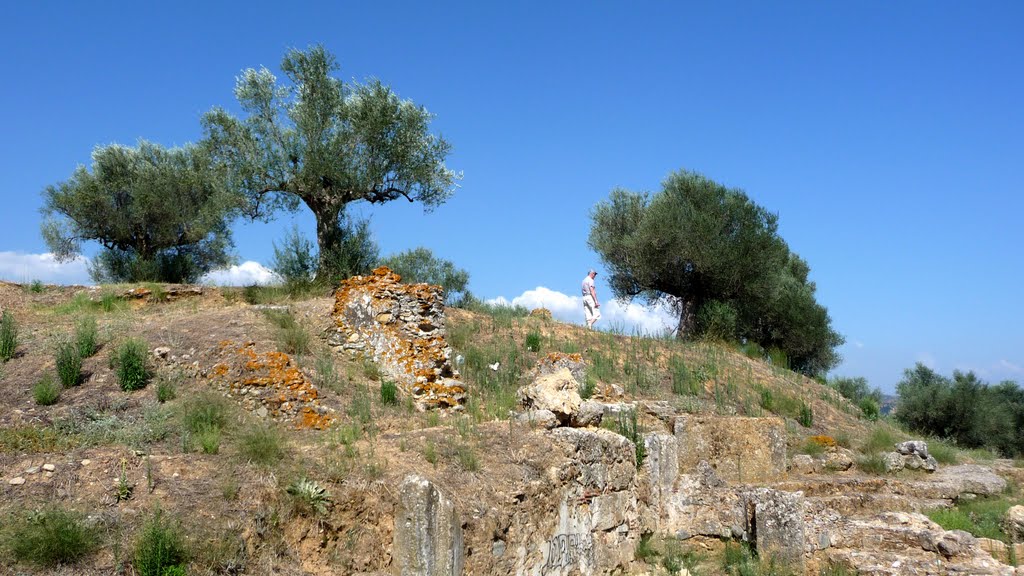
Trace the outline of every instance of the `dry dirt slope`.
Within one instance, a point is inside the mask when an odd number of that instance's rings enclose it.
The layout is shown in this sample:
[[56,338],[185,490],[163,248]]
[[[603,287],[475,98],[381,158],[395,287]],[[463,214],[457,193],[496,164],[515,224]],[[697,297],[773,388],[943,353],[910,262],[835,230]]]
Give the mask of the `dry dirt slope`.
[[[867,430],[854,407],[820,384],[720,347],[593,332],[548,320],[447,310],[450,340],[464,359],[463,372],[472,394],[463,414],[418,413],[407,402],[384,403],[379,373],[371,362],[335,354],[318,337],[329,325],[330,297],[285,303],[299,327],[283,324],[245,302],[242,290],[206,290],[200,295],[159,302],[173,287],[150,287],[150,298],[118,299],[127,286],[95,290],[49,287],[38,293],[18,285],[0,284],[0,308],[12,312],[20,327],[18,353],[0,373],[0,515],[8,532],[30,511],[55,506],[82,513],[100,535],[101,546],[74,565],[51,568],[15,563],[9,555],[1,557],[9,574],[131,574],[142,527],[158,508],[170,526],[179,526],[187,548],[190,573],[301,574],[390,573],[396,569],[392,549],[398,485],[413,472],[430,478],[463,510],[468,572],[497,568],[491,534],[511,529],[526,500],[550,508],[542,496],[545,480],[565,459],[541,433],[507,419],[518,387],[537,360],[551,352],[581,353],[596,386],[621,386],[627,398],[659,401],[679,413],[769,415],[767,405],[786,417],[790,444],[794,451],[812,434],[859,440]],[[64,390],[55,405],[39,406],[31,389],[54,365],[53,346],[87,316],[97,319],[102,347],[84,362],[82,383]],[[109,359],[127,337],[143,339],[149,350],[164,349],[149,361],[155,377],[146,388],[133,392],[120,391]],[[214,431],[189,428],[200,413],[220,413],[222,422]],[[302,480],[313,481],[329,495],[319,510],[317,497],[301,494]],[[160,388],[174,391],[174,399],[157,401]],[[798,423],[802,410],[812,415],[809,428]]]

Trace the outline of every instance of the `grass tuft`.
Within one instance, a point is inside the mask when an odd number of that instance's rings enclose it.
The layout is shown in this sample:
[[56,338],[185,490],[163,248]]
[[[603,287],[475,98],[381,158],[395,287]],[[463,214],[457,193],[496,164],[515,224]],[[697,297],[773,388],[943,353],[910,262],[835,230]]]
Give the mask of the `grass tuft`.
[[52,508],[13,518],[5,536],[5,545],[18,561],[49,567],[65,564],[72,564],[95,551],[99,544],[99,538],[95,530],[87,526],[80,514],[58,508]]
[[53,380],[53,377],[47,373],[34,385],[32,390],[34,399],[38,405],[47,406],[55,404],[58,400],[61,392],[61,386]]
[[135,570],[142,576],[165,576],[177,574],[184,574],[185,566],[188,560],[188,552],[181,527],[177,522],[167,520],[158,508],[149,519],[145,522],[135,548],[133,563]]
[[265,315],[278,329],[277,340],[282,351],[292,355],[306,354],[310,348],[310,337],[303,327],[297,322],[290,312],[283,312],[272,310],[266,310]]
[[262,466],[271,466],[285,457],[285,440],[282,434],[273,426],[257,425],[242,432],[238,438],[238,450],[241,457],[247,461]]
[[17,325],[12,314],[5,310],[0,317],[0,361],[6,362],[14,357],[18,344]]
[[381,401],[384,406],[394,406],[398,404],[398,391],[396,383],[392,381],[385,381],[381,383],[380,394]]
[[80,319],[76,327],[75,340],[79,356],[83,359],[88,358],[94,355],[98,349],[98,333],[96,319],[92,316],[85,316]]

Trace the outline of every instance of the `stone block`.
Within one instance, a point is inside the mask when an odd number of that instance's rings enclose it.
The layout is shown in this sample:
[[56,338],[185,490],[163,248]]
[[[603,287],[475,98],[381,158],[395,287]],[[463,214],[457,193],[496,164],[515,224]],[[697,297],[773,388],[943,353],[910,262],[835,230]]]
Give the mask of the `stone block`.
[[778,418],[764,418],[684,415],[676,418],[674,430],[678,445],[680,473],[690,473],[695,471],[702,460],[707,461],[721,478],[729,482],[749,483],[775,480],[786,473],[786,435],[784,421]]
[[457,576],[462,574],[464,562],[462,527],[452,502],[440,492],[431,481],[416,475],[409,475],[400,484],[398,492],[398,507],[395,519],[395,528],[392,553],[400,576]]

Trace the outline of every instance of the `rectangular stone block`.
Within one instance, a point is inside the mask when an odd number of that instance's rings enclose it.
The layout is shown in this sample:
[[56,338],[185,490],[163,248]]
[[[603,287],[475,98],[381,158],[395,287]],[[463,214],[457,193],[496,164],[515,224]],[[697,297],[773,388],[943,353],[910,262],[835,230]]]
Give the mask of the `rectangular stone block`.
[[769,481],[782,477],[786,470],[786,438],[785,425],[782,419],[724,416],[703,416],[683,415],[676,418],[674,430],[678,446],[679,471],[684,474],[695,473],[700,461],[707,461],[721,479],[734,483],[747,483]]

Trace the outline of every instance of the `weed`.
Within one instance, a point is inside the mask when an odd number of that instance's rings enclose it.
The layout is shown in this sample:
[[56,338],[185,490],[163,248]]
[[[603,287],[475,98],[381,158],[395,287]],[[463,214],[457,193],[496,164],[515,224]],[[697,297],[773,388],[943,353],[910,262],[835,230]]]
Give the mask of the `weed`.
[[78,353],[82,359],[90,357],[95,354],[98,349],[98,333],[96,319],[92,316],[84,316],[79,321],[76,327],[75,340]]
[[309,350],[310,336],[289,312],[282,312],[271,310],[266,310],[265,315],[278,329],[277,339],[279,345],[284,352],[291,354],[306,354]]
[[0,317],[0,361],[6,362],[14,357],[18,343],[17,324],[13,316],[10,312],[5,310]]
[[213,393],[205,393],[189,400],[183,407],[182,422],[187,431],[198,434],[206,430],[214,429],[219,431],[225,427],[227,423],[229,404],[223,397]]
[[61,392],[61,388],[59,384],[54,381],[51,375],[47,373],[34,385],[32,390],[34,399],[38,405],[47,406],[55,404],[58,400]]
[[424,450],[424,458],[430,463],[436,467],[437,462],[438,458],[436,447],[433,442],[428,440],[426,443]]
[[866,440],[862,450],[865,453],[870,453],[882,451],[891,451],[900,439],[891,431],[889,427],[879,424],[874,427]]
[[121,460],[121,470],[116,487],[115,492],[116,500],[119,502],[130,499],[134,490],[134,484],[130,483],[127,476],[127,461],[124,459]]
[[241,433],[238,438],[238,451],[242,458],[257,465],[270,466],[281,460],[285,455],[285,440],[282,434],[275,428],[271,426],[258,425],[250,428]]
[[465,471],[472,472],[478,471],[480,467],[478,459],[475,451],[471,445],[463,443],[461,443],[456,446],[456,457],[460,467]]
[[163,403],[175,399],[177,394],[177,388],[184,377],[180,371],[163,372],[158,376],[156,391],[156,396],[159,403]]
[[956,448],[945,442],[940,440],[933,440],[928,442],[928,451],[930,455],[934,457],[939,464],[956,464],[959,460],[959,452]]
[[79,384],[81,378],[82,360],[77,344],[66,340],[62,340],[57,343],[55,354],[55,361],[58,378],[62,386],[67,388],[75,386]]
[[122,391],[133,391],[138,390],[146,386],[150,376],[146,363],[146,359],[148,348],[145,342],[131,338],[122,343],[117,349],[115,362],[118,381]]
[[634,552],[634,558],[645,563],[649,563],[660,554],[655,548],[652,542],[652,533],[642,533]]
[[44,285],[41,280],[36,279],[32,281],[28,288],[29,292],[34,293],[42,293],[44,290]]
[[885,461],[881,454],[876,452],[864,455],[858,458],[856,464],[858,469],[867,474],[880,475],[887,473]]
[[541,348],[541,334],[535,330],[531,330],[526,336],[525,343],[525,347],[528,351],[535,352],[539,352]]
[[638,415],[636,409],[624,412],[621,412],[615,422],[615,431],[619,434],[625,437],[634,443],[636,459],[636,466],[639,470],[646,455],[646,450],[644,442],[643,433],[638,424]]
[[857,576],[858,572],[854,569],[847,568],[845,565],[829,563],[827,566],[821,568],[818,576]]
[[1012,538],[1004,531],[1005,526],[1004,521],[1008,509],[1019,502],[1003,497],[989,497],[961,503],[949,509],[938,509],[925,512],[929,518],[947,530],[964,530],[976,536],[998,540],[1009,543]]
[[332,358],[328,356],[318,356],[315,360],[316,377],[315,382],[318,387],[326,389],[338,394],[342,393],[342,380],[340,375],[334,365]]
[[803,427],[808,428],[812,427],[813,421],[813,412],[811,406],[804,402],[801,402],[800,412],[799,414],[798,421]]
[[370,359],[364,358],[362,362],[362,369],[364,377],[370,380],[379,380],[380,376],[380,369],[378,365]]
[[198,441],[201,451],[205,454],[218,454],[220,448],[222,433],[221,428],[215,427],[202,428],[194,432],[195,439]]
[[165,519],[162,511],[158,508],[149,519],[145,522],[135,547],[133,565],[136,571],[142,576],[167,576],[171,574],[183,574],[189,555],[185,543],[181,527],[177,522]]
[[586,374],[585,380],[582,386],[580,386],[578,391],[581,399],[586,400],[592,397],[596,388],[596,382],[590,374]]
[[384,406],[394,406],[398,404],[398,391],[396,383],[392,381],[385,381],[381,383],[380,390],[380,395],[381,401]]
[[364,386],[357,386],[348,409],[348,415],[359,422],[364,425],[372,421],[372,412],[370,396]]
[[99,547],[99,539],[95,529],[89,527],[80,514],[59,508],[50,508],[13,518],[4,542],[18,561],[51,567],[63,564],[71,564],[90,554]]
[[230,475],[224,482],[221,487],[221,493],[225,500],[232,501],[237,500],[240,492],[240,487],[238,479],[235,475]]
[[24,425],[7,428],[0,428],[0,453],[17,453],[30,454],[67,452],[79,446],[83,443],[80,435],[61,431],[53,426],[40,427],[33,425]]
[[312,513],[318,515],[326,515],[330,501],[330,495],[325,488],[319,485],[316,481],[303,477],[293,482],[286,488],[286,492],[293,496],[305,513]]

